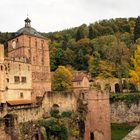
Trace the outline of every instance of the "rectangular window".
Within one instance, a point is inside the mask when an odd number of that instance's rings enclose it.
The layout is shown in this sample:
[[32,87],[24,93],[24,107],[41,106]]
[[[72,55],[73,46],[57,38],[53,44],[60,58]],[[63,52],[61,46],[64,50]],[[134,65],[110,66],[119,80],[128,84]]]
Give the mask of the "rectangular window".
[[20,94],[20,98],[23,98],[24,97],[22,91]]
[[8,84],[9,82],[9,78],[6,78],[7,82]]
[[26,83],[26,77],[21,77],[21,81],[22,83]]
[[20,80],[19,76],[14,76],[14,79],[15,83],[19,83],[20,81]]

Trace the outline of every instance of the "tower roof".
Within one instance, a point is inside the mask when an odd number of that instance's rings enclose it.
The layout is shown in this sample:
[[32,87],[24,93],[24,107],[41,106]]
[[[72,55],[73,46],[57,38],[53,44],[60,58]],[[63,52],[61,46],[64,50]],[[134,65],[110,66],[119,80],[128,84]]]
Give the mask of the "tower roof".
[[34,36],[35,36],[42,38],[46,38],[44,37],[40,34],[33,28],[31,26],[31,21],[28,17],[24,20],[25,22],[25,26],[17,31],[16,34],[16,36],[23,34]]

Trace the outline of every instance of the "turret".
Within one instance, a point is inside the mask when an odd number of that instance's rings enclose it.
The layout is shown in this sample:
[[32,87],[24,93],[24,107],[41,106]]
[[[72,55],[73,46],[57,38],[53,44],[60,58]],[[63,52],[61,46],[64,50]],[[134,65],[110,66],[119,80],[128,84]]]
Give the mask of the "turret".
[[25,27],[31,27],[31,23],[30,25],[31,20],[27,17],[24,21],[25,21]]

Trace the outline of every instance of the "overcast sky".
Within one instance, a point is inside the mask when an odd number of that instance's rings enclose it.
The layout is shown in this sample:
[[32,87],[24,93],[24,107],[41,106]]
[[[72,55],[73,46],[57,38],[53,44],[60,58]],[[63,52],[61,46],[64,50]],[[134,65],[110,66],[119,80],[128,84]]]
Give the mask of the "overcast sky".
[[57,31],[69,28],[78,26],[84,23],[88,24],[99,20],[120,17],[137,17],[140,13],[140,0],[1,0],[0,3],[0,31],[3,32],[15,32],[19,29],[24,26],[24,20],[27,16],[27,13],[32,22],[31,23],[32,27],[33,27],[38,31],[44,32]]

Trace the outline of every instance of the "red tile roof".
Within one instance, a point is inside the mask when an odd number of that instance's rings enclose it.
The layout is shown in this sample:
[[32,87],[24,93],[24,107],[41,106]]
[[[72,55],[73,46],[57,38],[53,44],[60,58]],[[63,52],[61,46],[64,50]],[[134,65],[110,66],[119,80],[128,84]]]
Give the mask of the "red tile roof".
[[31,104],[35,101],[31,100],[11,100],[6,102],[8,103],[8,104],[12,106],[17,105],[24,105]]

